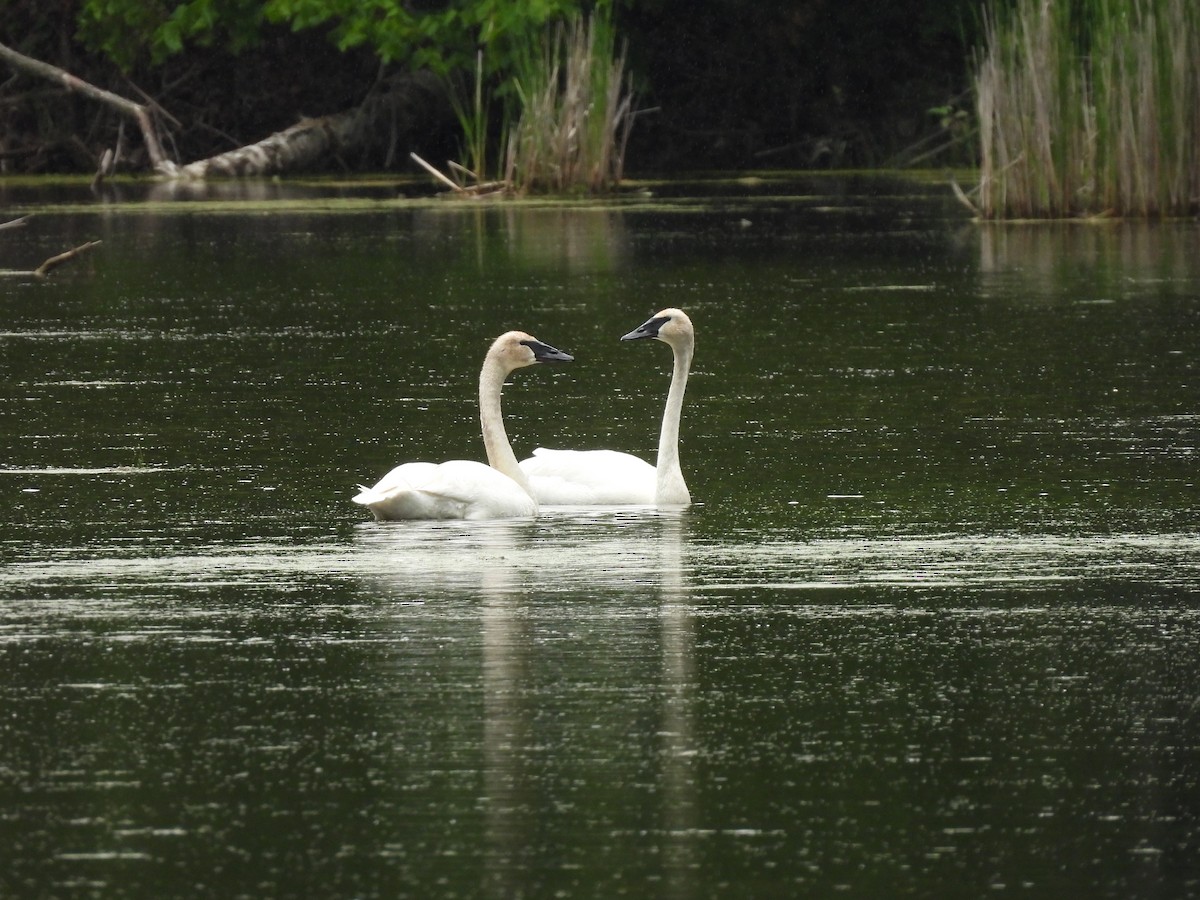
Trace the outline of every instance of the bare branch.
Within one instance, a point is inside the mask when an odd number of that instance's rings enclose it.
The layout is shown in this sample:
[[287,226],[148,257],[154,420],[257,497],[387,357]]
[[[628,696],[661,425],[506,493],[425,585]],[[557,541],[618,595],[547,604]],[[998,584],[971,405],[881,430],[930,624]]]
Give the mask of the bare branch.
[[98,240],[91,241],[48,259],[41,264],[32,274],[39,279],[47,276],[51,270],[66,262],[71,260],[90,250],[102,242]]
[[423,168],[441,182],[456,192],[461,192],[465,189],[443,174],[430,164],[424,160],[414,152],[410,152],[410,157]]
[[165,158],[149,112],[146,107],[118,95],[97,87],[65,71],[47,63],[24,55],[0,43],[0,60],[8,64],[12,69],[60,84],[68,90],[105,104],[136,121],[142,133],[152,165],[157,171],[170,171],[174,165]]

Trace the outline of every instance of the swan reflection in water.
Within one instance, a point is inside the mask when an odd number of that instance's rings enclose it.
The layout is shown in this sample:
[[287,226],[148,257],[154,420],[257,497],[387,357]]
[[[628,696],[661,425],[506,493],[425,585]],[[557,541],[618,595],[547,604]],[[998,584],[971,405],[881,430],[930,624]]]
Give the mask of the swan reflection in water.
[[[355,540],[377,574],[367,586],[383,601],[399,601],[397,626],[420,630],[427,620],[453,618],[464,652],[478,639],[483,699],[482,748],[486,845],[483,849],[489,895],[510,896],[527,881],[546,813],[564,801],[552,785],[609,778],[605,766],[628,766],[631,740],[658,763],[658,864],[665,867],[671,894],[687,895],[696,833],[693,769],[694,627],[686,555],[687,511],[646,508],[548,510],[536,521],[441,522],[363,525]],[[573,809],[570,827],[587,829],[597,811]],[[594,786],[586,794],[597,797],[628,790],[628,785]],[[645,828],[632,808],[607,813]],[[477,697],[463,696],[462,717],[475,716]],[[658,708],[647,718],[644,700]]]
[[370,585],[384,596],[413,601],[461,598],[480,590],[485,597],[523,591],[527,584],[538,596],[576,592],[582,589],[613,590],[644,590],[668,577],[682,581],[682,543],[687,513],[682,509],[657,509],[650,507],[558,507],[544,510],[537,520],[500,519],[473,522],[449,521],[413,521],[401,523],[365,523],[355,530],[356,570],[374,572]]

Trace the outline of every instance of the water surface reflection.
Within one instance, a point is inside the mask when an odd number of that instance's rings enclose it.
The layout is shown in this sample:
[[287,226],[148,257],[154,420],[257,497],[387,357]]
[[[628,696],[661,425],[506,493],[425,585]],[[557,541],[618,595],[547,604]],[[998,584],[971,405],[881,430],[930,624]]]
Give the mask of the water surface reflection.
[[[919,535],[725,543],[695,535],[703,510],[671,514],[553,510],[537,522],[361,524],[343,538],[47,552],[3,569],[2,649],[10,661],[8,785],[70,825],[35,818],[27,801],[9,821],[51,848],[40,858],[29,845],[14,871],[35,881],[90,879],[113,893],[174,889],[227,847],[259,862],[257,878],[275,893],[300,889],[299,874],[270,859],[315,853],[306,872],[330,891],[439,884],[453,894],[638,892],[700,898],[753,883],[815,889],[951,886],[962,864],[1008,847],[1010,877],[1051,885],[1063,857],[1081,867],[1096,847],[1108,848],[1107,874],[1126,893],[1144,883],[1173,883],[1177,841],[1189,839],[1180,799],[1194,789],[1189,679],[1195,675],[1197,610],[1171,598],[1197,585],[1194,535],[1080,537]],[[878,847],[869,878],[838,856],[837,843],[867,833]],[[300,827],[312,808],[322,808],[321,839]],[[216,884],[248,875],[230,859]],[[260,832],[273,820],[300,830]]]
[[[772,179],[726,185],[705,198],[616,198],[603,208],[462,206],[371,187],[345,198],[331,185],[165,201],[155,207],[77,198],[4,246],[37,260],[80,238],[104,237],[103,253],[43,284],[0,284],[8,316],[0,341],[0,491],[11,500],[0,528],[0,836],[3,896],[654,897],[833,896],[1188,896],[1196,892],[1200,579],[1195,478],[1200,272],[1192,225],[969,229],[927,190],[849,177],[790,187]],[[684,416],[682,458],[697,504],[686,511],[551,509],[532,522],[369,524],[348,500],[354,484],[405,459],[480,456],[474,378],[488,339],[519,325],[575,353],[574,369],[506,386],[508,429],[520,456],[539,444],[653,452],[666,384],[662,360],[630,355],[615,338],[666,305],[685,307],[699,326],[697,367]]]

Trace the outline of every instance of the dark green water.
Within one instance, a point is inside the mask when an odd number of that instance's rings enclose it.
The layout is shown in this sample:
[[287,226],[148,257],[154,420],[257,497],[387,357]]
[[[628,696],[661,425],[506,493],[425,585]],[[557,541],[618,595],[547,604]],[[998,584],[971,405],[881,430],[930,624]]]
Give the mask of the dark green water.
[[[1200,228],[1196,224],[982,227],[964,221],[942,185],[826,179],[654,188],[656,194],[585,209],[393,201],[394,190],[284,189],[238,208],[193,200],[123,205],[0,187],[0,221],[37,209],[25,230],[0,232],[0,265],[23,269],[88,238],[105,243],[41,284],[0,277],[0,562],[0,897],[1187,897],[1200,892],[1200,492]],[[571,367],[520,371],[505,390],[505,417],[519,457],[538,445],[653,451],[670,368],[667,348],[616,339],[662,306],[682,306],[697,325],[697,357],[683,422],[683,463],[696,505],[684,512],[549,509],[532,522],[373,524],[348,497],[401,460],[482,457],[473,392],[490,338],[518,327],[577,356]]]

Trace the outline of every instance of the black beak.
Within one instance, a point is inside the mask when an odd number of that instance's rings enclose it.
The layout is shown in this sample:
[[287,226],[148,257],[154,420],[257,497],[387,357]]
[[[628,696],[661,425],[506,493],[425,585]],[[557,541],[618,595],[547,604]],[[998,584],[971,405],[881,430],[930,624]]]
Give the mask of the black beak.
[[652,338],[657,338],[662,325],[669,321],[669,317],[664,316],[662,317],[655,317],[648,320],[636,329],[622,336],[620,340],[625,341]]
[[536,363],[572,362],[574,357],[549,345],[537,340],[521,341],[521,343],[530,348],[534,355]]

